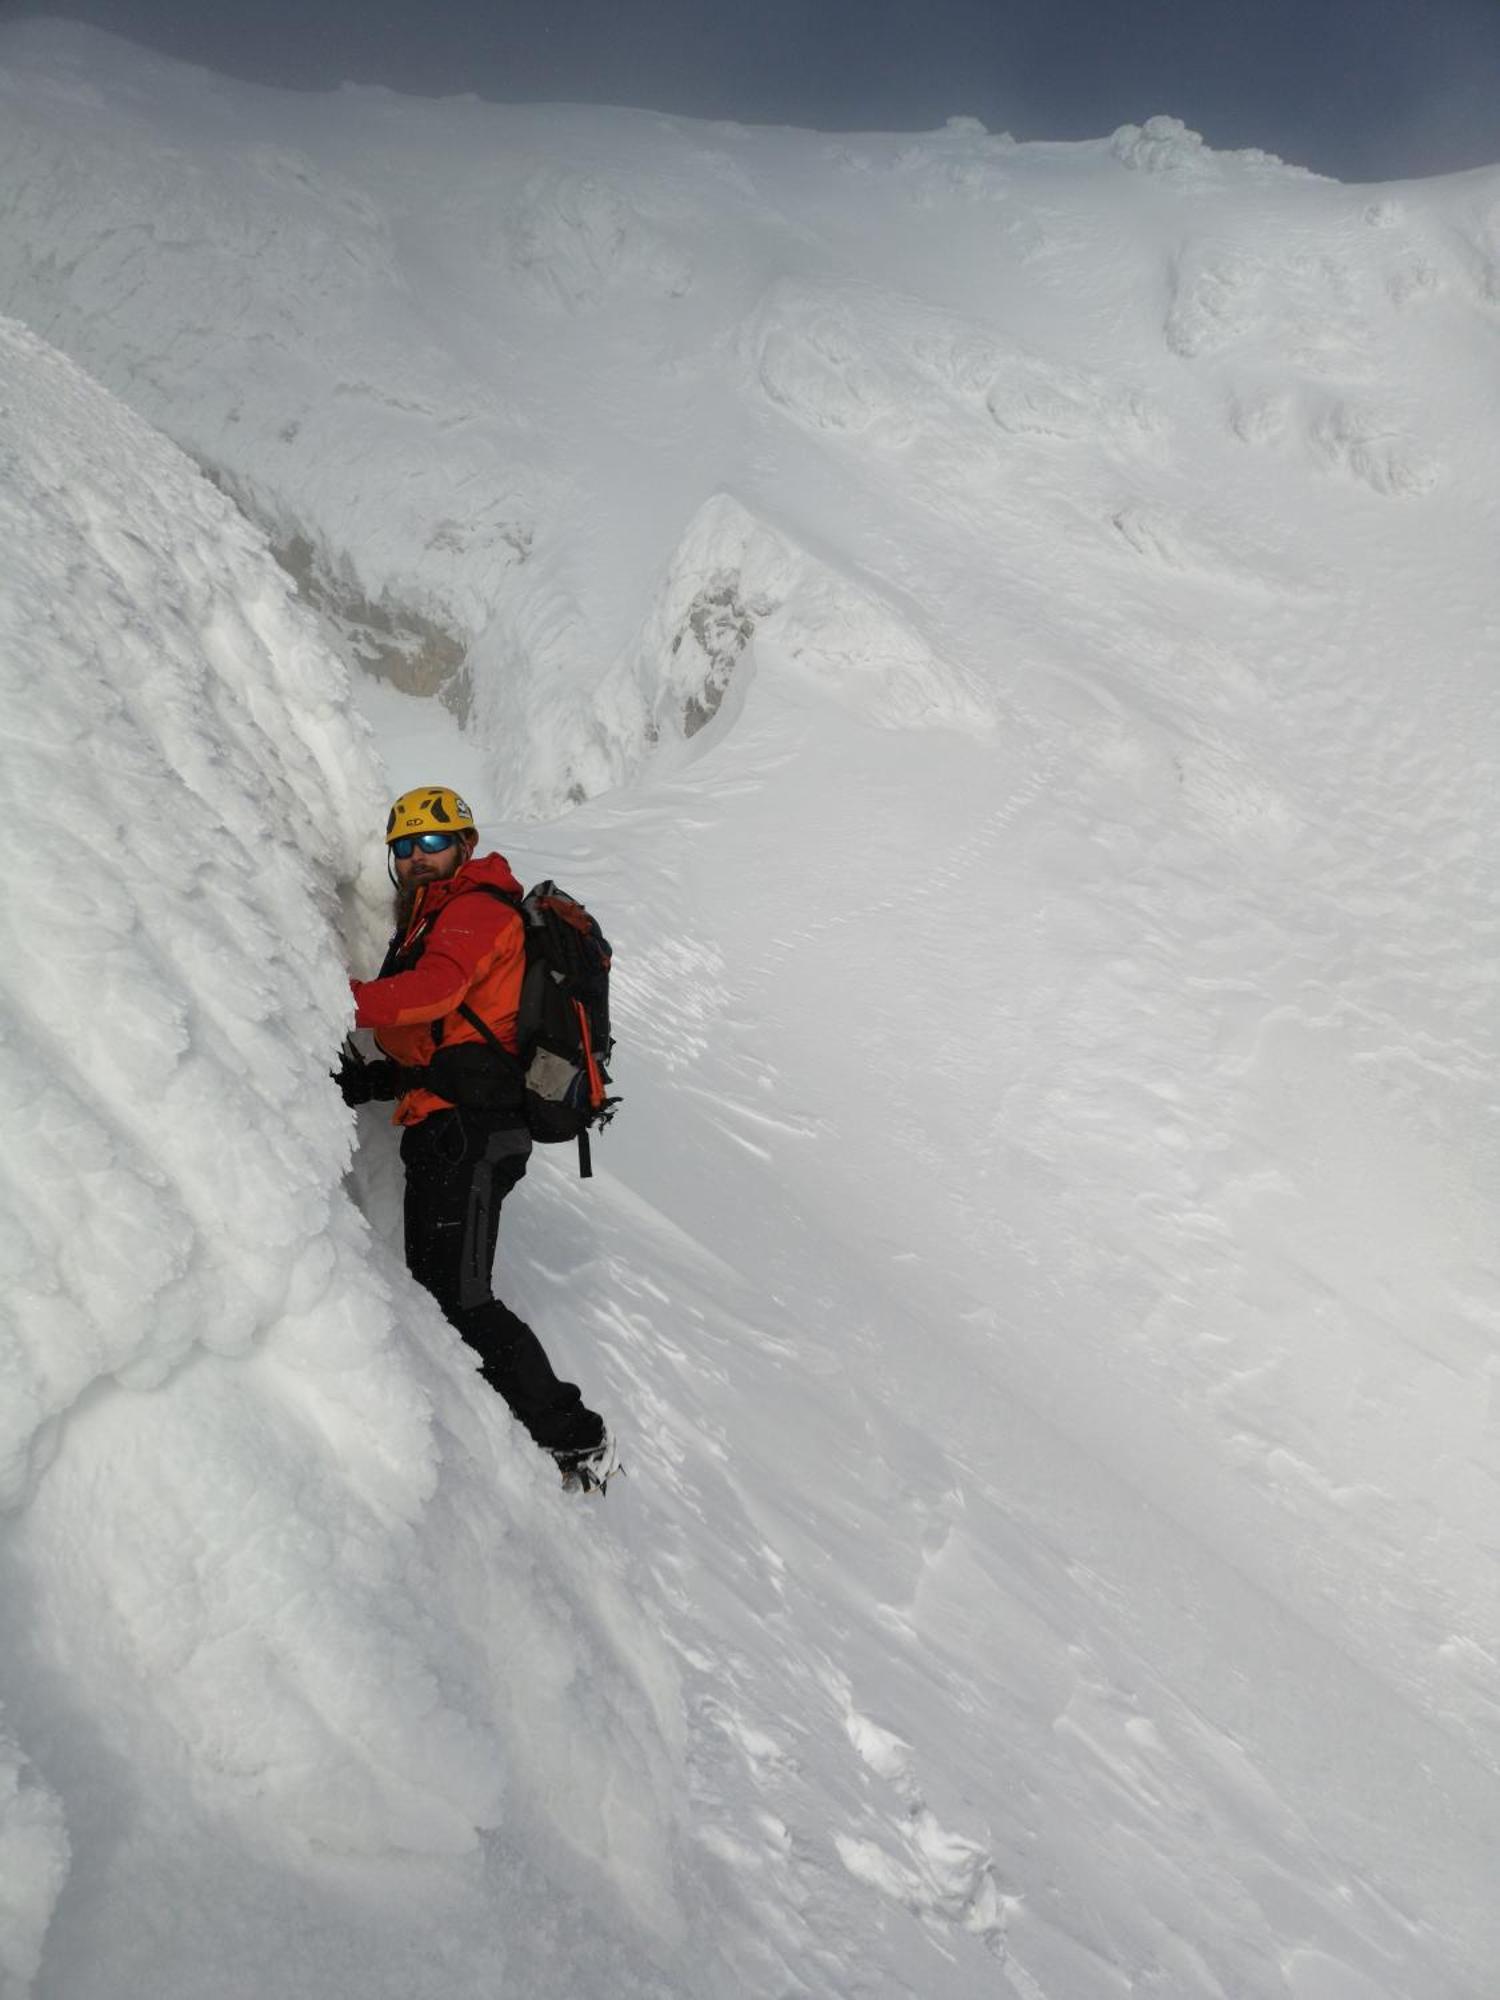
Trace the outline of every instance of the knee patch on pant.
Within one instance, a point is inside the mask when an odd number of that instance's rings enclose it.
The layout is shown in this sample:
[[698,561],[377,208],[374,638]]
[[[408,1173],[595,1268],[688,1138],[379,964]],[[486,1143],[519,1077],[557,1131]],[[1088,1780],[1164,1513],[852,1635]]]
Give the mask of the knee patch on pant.
[[490,1134],[470,1184],[459,1263],[456,1309],[464,1313],[491,1301],[491,1280],[500,1204],[523,1175],[533,1142],[525,1128],[505,1128]]

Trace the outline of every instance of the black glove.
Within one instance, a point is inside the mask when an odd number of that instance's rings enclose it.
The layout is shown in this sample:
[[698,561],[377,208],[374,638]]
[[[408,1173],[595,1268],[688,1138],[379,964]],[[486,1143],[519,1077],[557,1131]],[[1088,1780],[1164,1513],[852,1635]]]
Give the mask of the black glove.
[[352,1108],[374,1101],[388,1101],[397,1097],[406,1086],[401,1066],[388,1059],[366,1060],[346,1048],[340,1055],[340,1066],[334,1077],[346,1105]]

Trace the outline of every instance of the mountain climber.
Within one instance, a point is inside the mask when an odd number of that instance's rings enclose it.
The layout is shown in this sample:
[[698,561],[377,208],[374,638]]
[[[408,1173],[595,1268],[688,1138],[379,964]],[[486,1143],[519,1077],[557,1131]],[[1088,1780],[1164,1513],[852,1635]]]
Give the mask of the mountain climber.
[[[395,887],[395,928],[379,975],[371,981],[352,981],[357,1027],[372,1029],[383,1056],[367,1062],[347,1043],[337,1080],[348,1105],[395,1098],[405,1175],[404,1228],[407,1266],[481,1360],[483,1374],[539,1446],[553,1454],[568,1485],[601,1490],[615,1467],[612,1439],[601,1417],[584,1404],[578,1387],[558,1379],[534,1331],[492,1293],[492,1277],[501,1205],[524,1175],[531,1149],[515,1030],[526,956],[520,885],[502,854],[476,856],[477,834],[468,804],[449,787],[428,785],[405,793],[392,806],[386,829],[388,863]],[[460,1008],[484,1022],[493,1041]]]

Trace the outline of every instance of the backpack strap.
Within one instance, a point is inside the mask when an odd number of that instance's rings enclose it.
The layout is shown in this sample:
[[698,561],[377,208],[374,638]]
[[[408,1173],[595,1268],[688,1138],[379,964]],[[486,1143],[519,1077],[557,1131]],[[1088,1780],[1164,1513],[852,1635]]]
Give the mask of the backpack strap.
[[455,1011],[473,1027],[478,1031],[480,1035],[511,1062],[516,1062],[517,1058],[508,1050],[486,1022],[464,1001]]

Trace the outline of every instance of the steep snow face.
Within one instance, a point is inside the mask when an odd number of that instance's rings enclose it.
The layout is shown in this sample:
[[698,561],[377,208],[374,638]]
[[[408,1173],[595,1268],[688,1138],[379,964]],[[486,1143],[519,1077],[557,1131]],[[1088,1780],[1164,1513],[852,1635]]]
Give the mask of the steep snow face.
[[[417,1898],[354,1924],[344,1905],[396,1858],[437,1871],[433,1894],[571,1906],[586,1883],[593,1912],[572,1918],[574,1971],[594,1952],[628,1963],[641,1927],[670,1937],[675,1692],[659,1647],[514,1442],[429,1303],[382,1254],[342,1187],[353,1125],[326,1074],[348,1016],[340,901],[383,811],[366,730],[349,709],[348,683],[256,535],[178,452],[26,331],[0,324],[0,636],[7,841],[3,966],[5,1285],[0,1328],[5,1624],[0,1644],[0,1987],[28,1991],[51,1923],[44,1993],[228,1995],[307,1990],[327,1975],[410,1994],[446,1991]],[[523,1941],[485,1946],[488,1967],[527,1986]],[[504,1818],[513,1847],[492,1851],[480,1837]],[[173,1941],[165,1962],[151,1933],[170,1909]],[[248,1955],[231,1941],[246,1920],[257,1933]]]
[[[54,1588],[37,1658],[15,1651],[14,1738],[56,1744],[63,1688],[102,1731],[17,1793],[34,1910],[77,1852],[41,1973],[43,1996],[118,2000],[105,1939],[127,1937],[140,1990],[216,1991],[208,1929],[110,1921],[157,1902],[180,1862],[254,1946],[244,1990],[642,1992],[1224,2000],[1489,2000],[1500,1949],[1493,1885],[1500,1796],[1497,1353],[1493,802],[1500,761],[1494,476],[1497,176],[1361,191],[1206,148],[1165,119],[1089,147],[1018,147],[965,126],[915,140],[754,133],[642,116],[254,93],[53,29],[0,41],[2,296],[119,386],[370,606],[466,635],[472,735],[386,689],[375,703],[395,784],[459,772],[523,875],[556,874],[598,906],[617,949],[623,1115],[586,1190],[541,1162],[506,1228],[507,1292],[626,1430],[630,1473],[584,1550],[378,1245],[362,1248],[398,1304],[380,1363],[360,1361],[383,1325],[353,1264],[302,1328],[78,1411],[16,1534],[33,1578],[95,1524],[92,1453],[177,1465],[196,1522],[218,1457],[273,1466],[243,1559],[140,1574],[119,1547]],[[225,1658],[251,1694],[253,1758],[178,1689]],[[115,1650],[165,1603],[183,1669],[117,1684]],[[370,1216],[389,1221],[389,1134],[371,1117],[358,1160]],[[308,1475],[279,1356],[288,1337],[327,1454]],[[230,1369],[205,1475],[182,1428]],[[498,812],[553,811],[574,792],[581,809],[519,843]],[[421,1920],[437,1897],[443,1962],[422,1964]],[[314,1087],[316,1019],[287,1032]],[[346,1406],[372,1380],[394,1430]],[[267,1560],[292,1609],[263,1603]]]

